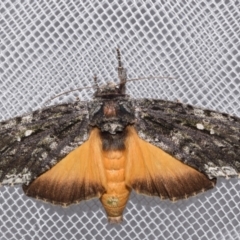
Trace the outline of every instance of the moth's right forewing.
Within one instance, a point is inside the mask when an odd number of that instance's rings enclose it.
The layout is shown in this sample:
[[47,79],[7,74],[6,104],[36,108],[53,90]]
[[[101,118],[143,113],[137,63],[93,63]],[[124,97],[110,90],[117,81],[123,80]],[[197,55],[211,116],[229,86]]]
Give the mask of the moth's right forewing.
[[230,177],[234,177],[240,174],[240,118],[226,114],[199,108],[177,102],[172,102],[161,100],[153,100],[144,99],[140,100],[135,100],[136,112],[136,122],[135,126],[139,136],[144,140],[162,149],[179,160],[205,174],[212,178],[223,176]]

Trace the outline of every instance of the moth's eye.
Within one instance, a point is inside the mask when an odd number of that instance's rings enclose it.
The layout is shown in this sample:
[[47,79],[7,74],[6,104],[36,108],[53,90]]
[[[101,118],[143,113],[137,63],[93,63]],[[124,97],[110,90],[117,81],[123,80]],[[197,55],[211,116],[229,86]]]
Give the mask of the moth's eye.
[[17,117],[15,118],[17,123],[19,123],[23,120],[22,119],[21,117]]
[[[188,104],[186,106],[188,107],[186,108],[193,109],[193,106],[192,106]],[[181,106],[181,103],[180,104]]]

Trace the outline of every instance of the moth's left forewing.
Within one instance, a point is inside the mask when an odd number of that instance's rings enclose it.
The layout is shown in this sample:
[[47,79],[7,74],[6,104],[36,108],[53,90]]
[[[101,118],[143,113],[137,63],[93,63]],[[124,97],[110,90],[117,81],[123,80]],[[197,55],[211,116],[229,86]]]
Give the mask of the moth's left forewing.
[[140,100],[133,100],[136,107],[136,122],[135,126],[140,137],[144,140],[162,149],[179,160],[188,165],[209,176],[209,178],[213,178],[221,176],[232,177],[239,175],[240,169],[240,119],[230,115],[202,109],[176,102],[172,102],[161,100],[153,100],[144,99]]
[[26,115],[8,120],[0,123],[0,181],[3,185],[14,184],[27,184],[44,172],[48,170],[75,148],[88,139],[88,111],[86,103],[82,102],[76,102],[74,103],[64,104],[48,107],[44,109],[38,110]]

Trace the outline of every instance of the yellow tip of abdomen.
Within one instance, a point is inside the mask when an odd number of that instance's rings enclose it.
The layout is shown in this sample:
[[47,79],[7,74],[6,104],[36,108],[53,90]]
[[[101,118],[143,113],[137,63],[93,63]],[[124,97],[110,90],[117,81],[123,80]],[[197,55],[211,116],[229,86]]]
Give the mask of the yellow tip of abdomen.
[[111,223],[115,223],[113,224],[120,223],[123,221],[123,217],[121,216],[113,217],[109,217],[108,215],[108,222]]

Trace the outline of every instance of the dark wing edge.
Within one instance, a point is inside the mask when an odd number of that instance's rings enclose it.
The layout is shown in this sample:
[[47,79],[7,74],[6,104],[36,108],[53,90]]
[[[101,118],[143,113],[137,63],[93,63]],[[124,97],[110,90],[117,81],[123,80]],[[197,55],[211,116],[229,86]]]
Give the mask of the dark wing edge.
[[139,137],[134,127],[128,127],[128,137],[126,141],[126,154],[127,158],[126,171],[126,184],[138,193],[140,193],[154,196],[158,196],[162,199],[169,199],[172,201],[187,198],[210,189],[214,187],[216,179],[211,180],[205,175],[183,163],[167,153],[160,148],[146,142]]
[[32,197],[56,204],[67,206],[74,203],[77,203],[82,200],[87,200],[91,198],[99,197],[104,193],[107,186],[106,183],[105,170],[103,165],[102,156],[101,141],[98,129],[94,128],[91,132],[88,140],[72,151],[65,157],[48,171],[42,174],[33,181],[27,186],[23,184],[23,189],[26,195]]
[[160,148],[184,163],[207,175],[211,179],[218,177],[240,177],[240,118],[223,113],[215,112],[217,111],[206,110],[177,102],[173,102],[161,100],[149,99],[143,99],[139,100],[133,100],[136,107],[135,111],[136,119],[135,127],[140,138]]
[[83,102],[76,102],[72,103],[69,103],[51,106],[43,109],[37,110],[21,117],[16,117],[0,123],[0,181],[1,185],[29,184],[33,180],[41,174],[48,170],[75,148],[80,145],[88,139],[88,112],[87,103]]

